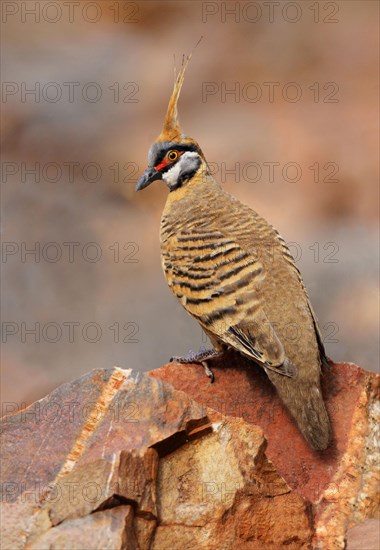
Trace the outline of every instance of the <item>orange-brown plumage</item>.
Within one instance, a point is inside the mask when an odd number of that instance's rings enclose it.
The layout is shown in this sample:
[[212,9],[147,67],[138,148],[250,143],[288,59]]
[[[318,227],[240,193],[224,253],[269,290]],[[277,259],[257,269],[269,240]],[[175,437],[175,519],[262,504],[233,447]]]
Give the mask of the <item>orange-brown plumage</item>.
[[161,247],[163,268],[170,288],[184,307],[202,326],[217,351],[233,348],[263,367],[309,444],[316,449],[326,449],[330,439],[330,425],[321,392],[320,381],[320,366],[326,359],[316,319],[310,304],[301,276],[285,243],[276,230],[255,212],[224,191],[210,173],[205,158],[196,141],[183,135],[178,122],[177,104],[189,56],[177,78],[167,112],[162,132],[150,152],[150,166],[138,184],[137,189],[145,187],[155,179],[164,179],[170,190],[161,220]]

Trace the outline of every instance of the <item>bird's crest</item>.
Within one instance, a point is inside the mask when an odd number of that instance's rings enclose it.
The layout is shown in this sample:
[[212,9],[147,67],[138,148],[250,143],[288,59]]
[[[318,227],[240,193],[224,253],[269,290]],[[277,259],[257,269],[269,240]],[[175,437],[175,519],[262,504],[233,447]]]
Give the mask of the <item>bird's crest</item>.
[[177,105],[181,90],[184,81],[185,73],[194,51],[202,39],[202,35],[191,53],[186,56],[183,56],[182,61],[182,65],[178,75],[175,79],[174,87],[169,102],[164,122],[163,129],[157,141],[187,141],[192,139],[190,138],[186,139],[183,135],[179,125]]

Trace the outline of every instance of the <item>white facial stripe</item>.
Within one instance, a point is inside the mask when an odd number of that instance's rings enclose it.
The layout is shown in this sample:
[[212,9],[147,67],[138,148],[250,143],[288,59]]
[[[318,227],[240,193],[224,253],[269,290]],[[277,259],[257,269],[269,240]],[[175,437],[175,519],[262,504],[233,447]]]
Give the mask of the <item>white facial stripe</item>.
[[173,167],[162,175],[163,180],[164,180],[169,187],[171,187],[175,186],[181,172],[181,158]]
[[185,172],[191,172],[195,168],[197,164],[197,160],[199,156],[196,152],[187,151],[181,156],[179,160],[171,169],[164,173],[162,177],[169,187],[170,188],[175,187],[181,174]]

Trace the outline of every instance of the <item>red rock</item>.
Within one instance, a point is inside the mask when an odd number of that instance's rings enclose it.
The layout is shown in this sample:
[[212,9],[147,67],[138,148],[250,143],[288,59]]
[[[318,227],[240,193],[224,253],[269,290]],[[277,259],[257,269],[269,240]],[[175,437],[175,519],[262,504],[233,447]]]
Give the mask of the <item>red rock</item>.
[[[274,550],[285,547],[291,550],[318,548],[330,550],[344,547],[347,528],[374,514],[376,508],[377,472],[378,458],[375,445],[376,397],[377,378],[351,365],[332,366],[324,378],[325,393],[335,432],[334,446],[323,454],[312,453],[286,414],[265,377],[236,363],[237,367],[218,371],[215,386],[210,385],[201,367],[168,365],[148,376],[117,368],[95,371],[59,388],[27,409],[2,419],[2,548],[7,550],[93,548],[160,550],[171,548]],[[207,408],[191,400],[190,393],[212,407]],[[177,387],[187,389],[185,393],[162,381],[159,377],[168,379]],[[269,442],[265,438],[260,423],[266,432]]]
[[18,413],[3,418],[1,431],[2,495],[3,543],[13,550],[27,546],[49,547],[51,538],[48,532],[61,533],[59,540],[67,534],[66,523],[79,532],[85,524],[91,533],[91,521],[77,522],[98,509],[101,522],[101,510],[116,509],[124,504],[133,504],[134,514],[156,519],[156,482],[159,454],[169,452],[184,442],[193,429],[209,423],[205,412],[185,394],[160,381],[131,371],[116,368],[94,371],[71,383],[61,386],[45,398]]
[[379,467],[375,437],[376,423],[379,419],[378,401],[380,377],[349,363],[339,364],[330,363],[330,368],[323,371],[322,378],[322,388],[333,430],[333,442],[325,452],[314,452],[307,444],[286,411],[269,380],[261,369],[232,352],[224,361],[215,362],[215,382],[211,385],[200,365],[169,364],[149,374],[170,383],[176,388],[186,392],[198,402],[206,405],[225,415],[242,418],[247,422],[262,427],[267,440],[266,455],[274,464],[278,472],[295,492],[312,504],[316,533],[316,544],[325,544],[327,548],[341,548],[347,528],[351,525],[373,516],[378,505],[376,498]]
[[293,550],[310,548],[313,532],[311,527],[309,506],[300,495],[294,494],[265,456],[265,441],[261,430],[239,419],[224,417],[210,410],[209,415],[213,422],[213,430],[190,444],[184,445],[161,461],[158,478],[159,508],[160,521],[155,536],[152,548],[156,550],[171,548],[236,549],[274,550],[284,546]]

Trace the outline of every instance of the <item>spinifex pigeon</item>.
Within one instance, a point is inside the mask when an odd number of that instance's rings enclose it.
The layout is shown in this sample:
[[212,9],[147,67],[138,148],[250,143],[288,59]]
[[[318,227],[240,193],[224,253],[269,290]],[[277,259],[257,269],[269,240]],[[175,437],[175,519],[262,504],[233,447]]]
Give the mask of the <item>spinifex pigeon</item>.
[[188,56],[177,77],[169,104],[162,132],[149,151],[148,168],[138,181],[136,189],[141,190],[156,180],[163,179],[169,191],[161,222],[161,244],[162,264],[168,284],[185,309],[198,321],[209,337],[214,349],[179,360],[202,363],[210,375],[207,363],[231,347],[263,368],[310,446],[317,450],[324,450],[330,442],[330,424],[322,396],[320,382],[321,365],[327,364],[326,356],[315,316],[299,271],[283,239],[271,225],[254,211],[223,190],[210,173],[207,162],[197,142],[181,132],[177,115],[177,104],[190,55]]

